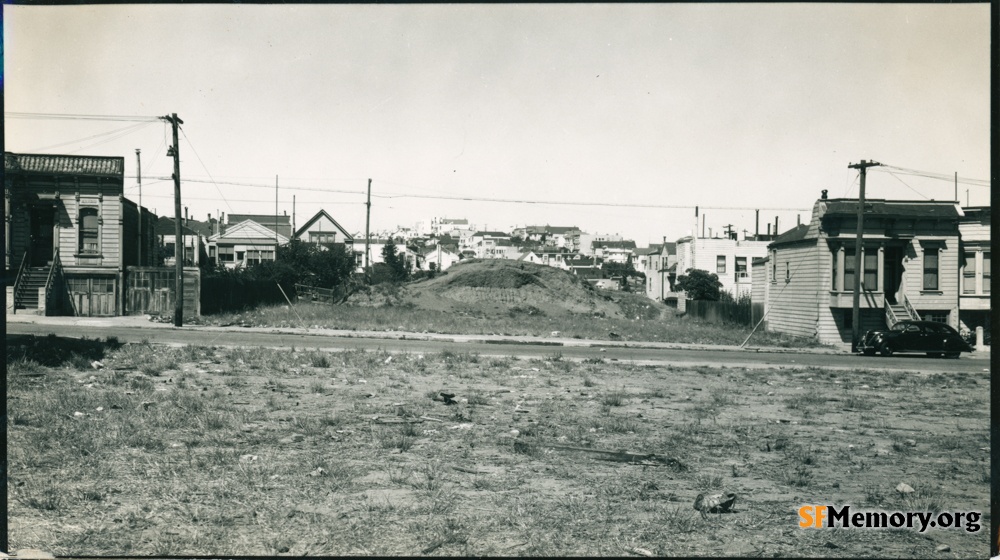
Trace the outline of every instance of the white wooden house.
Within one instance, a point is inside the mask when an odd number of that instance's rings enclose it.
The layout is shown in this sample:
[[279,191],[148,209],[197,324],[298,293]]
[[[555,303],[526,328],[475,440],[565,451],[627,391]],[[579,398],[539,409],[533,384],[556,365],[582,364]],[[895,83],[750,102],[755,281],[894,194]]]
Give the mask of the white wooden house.
[[959,280],[959,207],[951,202],[866,200],[862,255],[855,256],[858,199],[820,199],[814,205],[811,221],[780,235],[768,246],[767,265],[754,267],[769,284],[765,296],[768,330],[815,338],[824,343],[850,346],[853,332],[853,289],[855,274],[862,274],[861,331],[884,327],[906,317],[940,321],[958,328]]
[[252,219],[246,219],[238,223],[228,226],[224,232],[209,237],[209,258],[214,260],[218,264],[228,268],[238,268],[275,260],[277,247],[288,243],[289,239],[273,229],[258,223]]
[[981,326],[989,333],[991,314],[991,220],[991,207],[968,207],[963,209],[963,215],[959,220],[960,241],[962,250],[961,269],[961,288],[959,302],[959,318],[960,328],[972,331]]
[[346,231],[329,213],[321,209],[301,227],[296,230],[292,238],[308,243],[324,246],[329,246],[335,244],[344,244],[349,245],[353,244],[353,236]]

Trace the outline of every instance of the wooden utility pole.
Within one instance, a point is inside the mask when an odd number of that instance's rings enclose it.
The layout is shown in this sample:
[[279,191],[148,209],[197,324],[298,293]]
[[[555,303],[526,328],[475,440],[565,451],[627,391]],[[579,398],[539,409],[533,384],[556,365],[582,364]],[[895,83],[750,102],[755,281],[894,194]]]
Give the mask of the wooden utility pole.
[[137,163],[137,170],[138,192],[139,201],[138,216],[138,245],[137,266],[143,266],[142,255],[143,236],[142,233],[143,212],[142,203],[142,190],[140,149],[136,149]]
[[275,251],[274,258],[277,262],[277,255],[279,242],[278,231],[278,175],[276,175],[275,184],[275,220],[274,224],[275,232]]
[[168,149],[167,155],[174,158],[174,171],[172,177],[174,181],[175,238],[175,308],[174,325],[180,328],[183,324],[183,265],[184,249],[181,225],[181,197],[178,128],[184,122],[175,113],[160,118],[172,124],[173,145]]
[[366,284],[370,284],[369,267],[370,251],[369,246],[370,240],[369,229],[370,213],[371,203],[370,199],[371,191],[371,177],[368,181],[367,199],[366,206],[366,218],[365,241],[365,263],[364,272]]
[[864,270],[862,257],[863,245],[863,225],[864,215],[866,171],[868,167],[881,166],[879,162],[862,160],[857,164],[851,164],[847,167],[860,170],[860,180],[855,249],[854,260],[854,279],[852,313],[852,352],[856,352],[860,337],[860,296],[862,275]]

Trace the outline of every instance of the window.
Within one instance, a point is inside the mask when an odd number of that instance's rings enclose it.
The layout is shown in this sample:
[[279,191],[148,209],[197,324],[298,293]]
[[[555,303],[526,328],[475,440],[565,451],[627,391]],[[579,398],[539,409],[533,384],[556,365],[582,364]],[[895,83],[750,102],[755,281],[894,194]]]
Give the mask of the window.
[[777,268],[776,251],[772,251],[771,256],[771,281],[776,283],[777,279]]
[[94,254],[99,253],[99,228],[98,217],[96,208],[85,208],[80,210],[79,221],[79,252],[82,254]]
[[839,278],[838,258],[839,252],[839,248],[832,248],[832,263],[831,290],[837,290],[837,282]]
[[234,254],[236,254],[236,262],[242,262],[246,259],[244,259],[245,252],[243,251],[238,251]]
[[925,248],[923,252],[923,289],[928,290],[935,291],[939,289],[939,275],[938,271],[939,263],[939,249],[935,247],[931,248]]
[[976,262],[977,252],[965,252],[965,264],[963,272],[963,294],[976,294]]
[[852,248],[849,249],[845,248],[844,253],[844,279],[843,284],[844,290],[849,290],[853,291],[855,279],[855,250]]
[[717,274],[724,274],[726,271],[726,257],[723,255],[719,255],[717,258]]
[[785,280],[786,283],[790,282],[790,269],[789,262],[786,261]]
[[747,278],[747,257],[735,257],[736,276],[737,280]]
[[218,262],[234,262],[234,247],[230,246],[218,246]]
[[991,252],[986,250],[983,254],[982,278],[983,276],[983,293],[988,295],[991,291]]
[[931,310],[929,311],[920,311],[918,312],[922,319],[926,321],[930,321],[943,323],[947,323],[948,319],[949,312],[941,310]]
[[867,290],[878,290],[878,254],[877,249],[872,248],[863,253],[863,261],[864,269],[863,284]]
[[310,241],[314,243],[319,243],[326,244],[335,242],[335,232],[310,232]]

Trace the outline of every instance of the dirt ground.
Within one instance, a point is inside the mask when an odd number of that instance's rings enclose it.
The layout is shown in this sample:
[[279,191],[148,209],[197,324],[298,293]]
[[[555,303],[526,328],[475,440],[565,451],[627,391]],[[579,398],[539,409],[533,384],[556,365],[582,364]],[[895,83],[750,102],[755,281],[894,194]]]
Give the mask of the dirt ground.
[[[45,366],[37,340],[8,354],[9,534],[12,548],[39,548],[60,555],[585,555],[886,557],[965,558],[989,555],[989,373],[938,374],[802,369],[687,368],[636,365],[595,359],[573,363],[557,353],[541,361],[447,353],[430,355],[316,351],[107,345],[98,366],[76,351],[57,365]],[[797,510],[807,503],[893,511],[980,511],[983,531],[800,529]],[[691,506],[697,494],[723,491],[739,495],[733,512],[703,516]],[[901,482],[915,490],[905,494],[895,491]]]

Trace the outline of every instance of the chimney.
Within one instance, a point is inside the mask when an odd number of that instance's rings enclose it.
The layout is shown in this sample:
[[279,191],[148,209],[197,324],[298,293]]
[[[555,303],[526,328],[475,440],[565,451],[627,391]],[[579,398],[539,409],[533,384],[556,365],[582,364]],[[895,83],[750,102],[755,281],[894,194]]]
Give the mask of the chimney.
[[767,236],[770,237],[771,235],[771,225],[769,222],[767,225]]
[[756,210],[755,211],[755,239],[760,236],[759,235],[759,209],[758,209]]
[[224,212],[223,211],[220,215],[220,225],[224,223],[225,223],[226,216]]
[[699,209],[697,205],[695,208],[695,213],[694,228],[692,237],[696,239],[699,226]]
[[183,223],[186,227],[188,224],[189,219],[188,216],[188,208],[186,205],[184,208],[184,219]]
[[828,190],[824,189],[821,192],[821,199],[823,200],[827,200],[828,198]]
[[801,225],[801,215],[799,214],[797,214],[797,227]]
[[778,216],[776,216],[775,219],[774,235],[777,236],[779,231],[779,225]]

